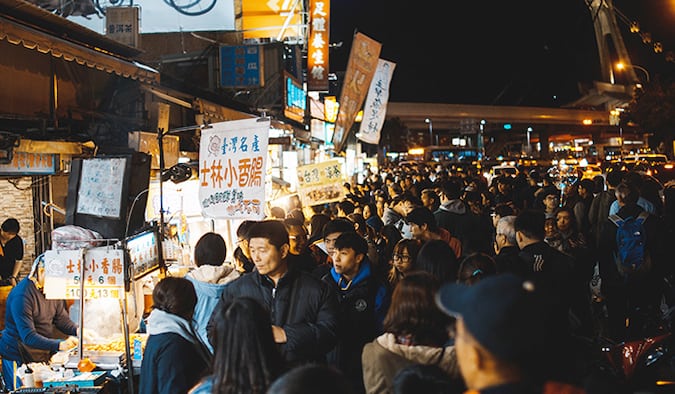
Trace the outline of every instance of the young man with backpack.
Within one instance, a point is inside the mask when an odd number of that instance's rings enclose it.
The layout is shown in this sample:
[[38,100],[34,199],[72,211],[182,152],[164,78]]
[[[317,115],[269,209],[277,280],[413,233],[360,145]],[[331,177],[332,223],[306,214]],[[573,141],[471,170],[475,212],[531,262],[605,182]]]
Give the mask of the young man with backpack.
[[659,218],[647,212],[638,205],[639,191],[632,183],[620,183],[616,189],[616,197],[620,208],[617,214],[611,215],[606,222],[599,238],[599,268],[602,285],[601,289],[606,301],[608,336],[616,340],[628,340],[650,334],[646,331],[648,322],[660,313],[659,306],[663,288],[663,257],[664,248],[663,237],[664,231]]

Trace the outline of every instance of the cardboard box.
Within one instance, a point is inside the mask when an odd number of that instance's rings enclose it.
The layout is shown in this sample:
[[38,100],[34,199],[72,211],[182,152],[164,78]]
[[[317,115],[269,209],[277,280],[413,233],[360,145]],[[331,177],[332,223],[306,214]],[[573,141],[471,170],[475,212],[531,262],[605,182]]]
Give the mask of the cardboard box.
[[[152,156],[151,169],[159,169],[159,146],[157,137],[157,133],[135,131],[128,134],[128,146],[137,151],[147,153]],[[180,144],[179,137],[174,135],[166,135],[163,137],[164,159],[164,168],[167,169],[178,163]]]

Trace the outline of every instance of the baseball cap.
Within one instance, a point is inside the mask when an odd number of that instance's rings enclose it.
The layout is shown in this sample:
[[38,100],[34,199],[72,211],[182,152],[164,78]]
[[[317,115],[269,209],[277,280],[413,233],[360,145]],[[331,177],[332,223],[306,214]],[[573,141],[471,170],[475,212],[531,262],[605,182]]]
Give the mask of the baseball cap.
[[487,277],[473,285],[454,283],[445,284],[439,290],[436,296],[436,303],[443,312],[454,317],[461,318],[467,330],[478,343],[494,356],[503,361],[520,363],[535,349],[545,346],[546,315],[542,298],[532,282],[510,273],[504,273]]

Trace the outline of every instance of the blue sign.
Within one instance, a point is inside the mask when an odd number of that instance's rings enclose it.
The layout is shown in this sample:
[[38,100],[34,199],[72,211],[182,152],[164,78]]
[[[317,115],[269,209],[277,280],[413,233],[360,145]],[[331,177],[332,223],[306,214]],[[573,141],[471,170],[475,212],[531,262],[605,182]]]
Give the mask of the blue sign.
[[256,45],[244,45],[240,46],[220,46],[220,87],[238,88],[255,87],[261,86],[261,48]]

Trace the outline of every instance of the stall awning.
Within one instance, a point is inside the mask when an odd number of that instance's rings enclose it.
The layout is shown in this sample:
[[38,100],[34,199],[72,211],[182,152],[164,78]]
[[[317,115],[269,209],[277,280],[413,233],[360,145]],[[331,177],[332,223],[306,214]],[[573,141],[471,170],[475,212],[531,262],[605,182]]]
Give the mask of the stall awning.
[[48,34],[24,25],[12,21],[0,16],[0,40],[5,40],[15,45],[21,45],[28,49],[33,50],[72,62],[99,70],[151,84],[159,84],[159,74],[156,70],[139,63],[117,57],[100,49],[94,50]]

